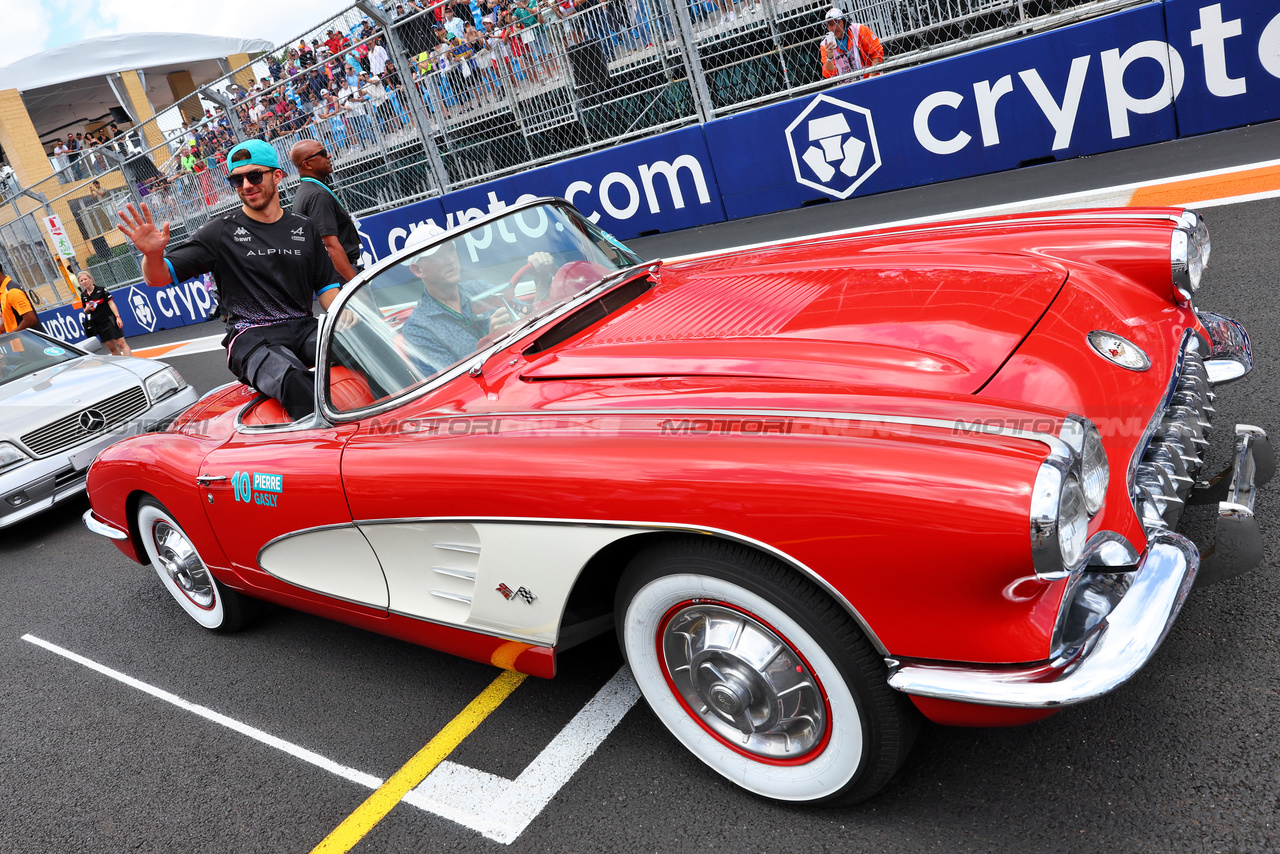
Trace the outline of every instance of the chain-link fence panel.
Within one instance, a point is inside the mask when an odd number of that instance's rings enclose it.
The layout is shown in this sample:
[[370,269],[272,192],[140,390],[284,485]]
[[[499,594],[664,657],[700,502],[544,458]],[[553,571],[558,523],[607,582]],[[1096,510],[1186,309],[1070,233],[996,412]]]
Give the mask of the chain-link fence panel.
[[53,255],[44,237],[44,230],[37,220],[38,213],[6,216],[0,224],[0,268],[26,291],[37,310],[70,302],[70,295],[61,275],[57,259]]
[[691,96],[682,46],[669,10],[656,0],[632,0],[628,3],[560,5],[522,0],[501,10],[484,0],[475,4],[439,3],[396,20],[392,37],[410,62],[417,99],[429,118],[435,142],[441,149],[450,187],[467,185],[696,120],[697,115]]
[[57,213],[75,249],[75,269],[89,269],[106,288],[140,280],[140,262],[116,227],[116,212],[129,202],[146,202],[156,220],[170,222],[174,242],[184,240],[211,218],[237,208],[241,201],[228,180],[227,154],[236,143],[255,137],[275,146],[287,177],[280,192],[287,207],[299,181],[289,153],[301,139],[316,140],[333,165],[332,188],[347,209],[358,215],[374,213],[585,152],[876,73],[880,55],[863,55],[857,36],[864,27],[883,48],[885,68],[901,68],[1019,34],[1059,26],[1143,2],[1139,0],[838,0],[841,22],[828,22],[829,0],[443,0],[376,5],[371,0],[355,5],[214,81],[105,143],[51,158],[55,174],[20,192],[5,184],[0,207],[0,249],[42,299],[55,303],[71,299],[36,216]]
[[[774,100],[875,73],[874,66],[886,60],[899,60],[896,67],[930,60],[944,49],[989,32],[1016,32],[1037,17],[1092,4],[1090,0],[835,0],[668,0],[687,4],[713,115],[724,115]],[[832,8],[843,14],[839,21],[827,20]]]

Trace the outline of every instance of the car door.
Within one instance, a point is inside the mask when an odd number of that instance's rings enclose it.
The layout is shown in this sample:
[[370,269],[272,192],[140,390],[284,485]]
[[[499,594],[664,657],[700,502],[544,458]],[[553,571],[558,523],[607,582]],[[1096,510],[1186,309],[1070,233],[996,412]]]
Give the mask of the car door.
[[[342,486],[340,468],[343,449],[357,427],[351,424],[313,429],[240,429],[225,443],[207,456],[202,465],[200,478],[205,494],[204,508],[226,554],[237,570],[251,577],[256,573],[331,597],[385,611],[388,604],[386,583],[374,552],[353,524]],[[257,584],[280,586],[260,576]]]

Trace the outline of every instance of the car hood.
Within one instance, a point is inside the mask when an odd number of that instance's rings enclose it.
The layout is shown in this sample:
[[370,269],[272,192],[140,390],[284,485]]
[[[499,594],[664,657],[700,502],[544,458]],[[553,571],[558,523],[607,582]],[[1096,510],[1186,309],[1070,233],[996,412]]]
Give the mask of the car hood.
[[141,368],[152,374],[160,366],[135,359],[112,359],[90,356],[82,356],[44,369],[0,385],[0,435],[12,438],[67,414],[86,407],[143,382]]
[[975,393],[1000,367],[1041,318],[1067,278],[1063,270],[1023,255],[879,254],[873,256],[826,257],[818,261],[765,255],[737,256],[665,268],[656,287],[588,331],[538,356],[522,374],[528,381],[594,377],[676,376],[755,376],[827,381],[845,385],[906,388],[949,393]]

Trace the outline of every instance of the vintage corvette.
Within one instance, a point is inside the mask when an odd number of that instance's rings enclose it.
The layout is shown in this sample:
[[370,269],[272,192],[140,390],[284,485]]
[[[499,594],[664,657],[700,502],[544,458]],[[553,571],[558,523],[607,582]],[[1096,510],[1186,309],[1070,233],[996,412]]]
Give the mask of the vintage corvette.
[[[1023,724],[1116,689],[1150,660],[1195,582],[1234,576],[1262,560],[1253,496],[1276,467],[1266,433],[1253,425],[1213,426],[1215,388],[1251,370],[1250,339],[1238,323],[1194,306],[1211,244],[1202,218],[1182,209],[1077,211],[893,228],[663,263],[644,262],[561,200],[531,201],[408,248],[347,285],[322,321],[314,416],[290,424],[277,404],[236,383],[211,391],[166,431],[113,445],[91,468],[88,525],[140,563],[151,563],[178,603],[204,628],[235,629],[264,599],[456,654],[550,678],[559,652],[613,628],[644,697],[676,738],[713,769],[748,790],[787,802],[856,801],[880,790],[907,756],[921,716],[949,725]],[[1217,505],[1216,540],[1201,550],[1175,530],[1185,504]],[[1216,471],[1206,462],[1210,435],[1224,444],[1230,461]]]
[[94,355],[30,329],[0,335],[0,529],[14,525],[84,491],[89,465],[102,449],[126,436],[165,427],[198,397],[173,367],[147,359]]

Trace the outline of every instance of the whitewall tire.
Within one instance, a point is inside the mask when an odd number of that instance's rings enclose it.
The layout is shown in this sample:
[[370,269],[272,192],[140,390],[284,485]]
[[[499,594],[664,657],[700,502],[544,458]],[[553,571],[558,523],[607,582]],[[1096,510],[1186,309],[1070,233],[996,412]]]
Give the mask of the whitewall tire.
[[864,799],[883,787],[902,762],[913,741],[918,719],[906,700],[886,685],[884,664],[846,613],[820,589],[771,558],[729,542],[701,538],[679,541],[642,554],[632,562],[619,589],[616,609],[620,639],[634,677],[652,710],[683,745],[715,771],[753,793],[779,801],[849,803]]
[[216,631],[235,631],[247,621],[247,603],[245,597],[218,584],[184,530],[168,511],[152,498],[146,498],[138,505],[137,522],[144,550],[163,585],[188,615],[204,628]]

